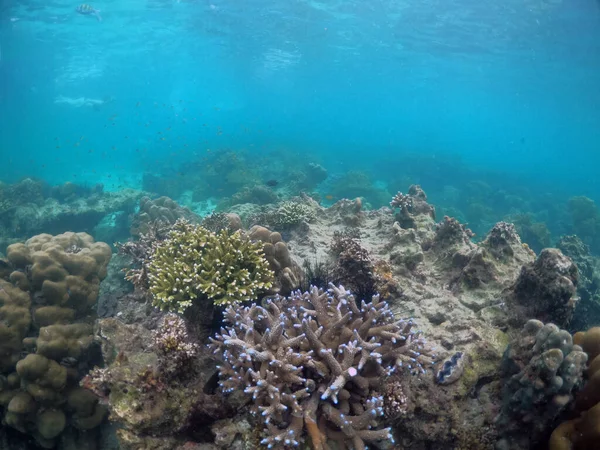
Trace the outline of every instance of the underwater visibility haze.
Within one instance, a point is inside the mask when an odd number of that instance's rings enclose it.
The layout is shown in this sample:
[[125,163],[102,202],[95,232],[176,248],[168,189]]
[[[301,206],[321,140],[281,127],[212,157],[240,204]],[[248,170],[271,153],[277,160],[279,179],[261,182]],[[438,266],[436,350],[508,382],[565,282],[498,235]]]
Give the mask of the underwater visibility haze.
[[528,449],[600,449],[600,358],[600,103],[600,2],[596,0],[244,0],[100,0],[89,4],[56,0],[1,0],[0,9],[0,450],[7,449],[355,449]]

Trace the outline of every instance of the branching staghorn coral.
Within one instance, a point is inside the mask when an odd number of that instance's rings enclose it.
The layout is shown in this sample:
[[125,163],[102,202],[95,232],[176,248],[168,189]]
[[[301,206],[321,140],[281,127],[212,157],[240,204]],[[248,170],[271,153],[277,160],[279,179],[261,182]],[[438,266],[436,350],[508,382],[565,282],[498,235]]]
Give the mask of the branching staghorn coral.
[[263,245],[249,240],[239,232],[229,233],[226,229],[217,234],[202,227],[180,220],[174,226],[167,239],[157,245],[148,265],[149,289],[153,296],[153,304],[163,310],[182,312],[201,296],[211,299],[215,305],[226,305],[253,299],[257,294],[271,288],[274,276],[263,254]]
[[390,428],[376,429],[376,417],[383,415],[383,398],[378,393],[381,377],[403,366],[414,372],[424,372],[422,364],[429,359],[421,333],[413,330],[412,320],[396,320],[387,303],[374,296],[371,302],[358,305],[353,296],[343,288],[331,285],[327,292],[314,287],[311,291],[267,300],[265,306],[253,305],[244,309],[228,307],[224,316],[229,325],[212,339],[210,346],[223,361],[220,370],[220,387],[226,394],[240,388],[253,397],[254,411],[264,418],[267,434],[261,443],[269,448],[282,449],[299,446],[308,434],[315,450],[328,449],[327,440],[337,441],[344,448],[365,449],[367,444],[385,439],[393,441]]
[[296,225],[307,220],[309,222],[315,219],[316,215],[314,210],[309,205],[296,201],[286,201],[279,204],[274,214],[274,224],[281,227]]
[[394,197],[390,203],[391,208],[398,208],[401,210],[410,210],[412,207],[412,200],[411,196],[407,194],[403,194],[402,192],[398,192]]
[[260,212],[254,214],[249,218],[249,222],[254,225],[259,225],[273,227],[277,229],[290,229],[304,222],[310,222],[314,221],[316,217],[316,210],[308,204],[296,199],[282,202],[272,207],[263,208]]

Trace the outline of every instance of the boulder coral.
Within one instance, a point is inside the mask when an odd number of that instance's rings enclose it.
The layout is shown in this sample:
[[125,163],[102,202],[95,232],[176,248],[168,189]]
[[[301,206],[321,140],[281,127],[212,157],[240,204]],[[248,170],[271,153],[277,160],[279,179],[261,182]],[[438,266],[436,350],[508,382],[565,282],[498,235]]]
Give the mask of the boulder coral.
[[551,436],[549,444],[549,450],[583,450],[597,448],[600,436],[600,327],[594,327],[585,332],[579,332],[575,334],[573,339],[587,354],[590,360],[587,370],[587,381],[583,389],[577,394],[575,402],[575,412],[579,415],[575,418],[564,422],[555,429]]
[[139,206],[139,212],[133,217],[131,229],[131,235],[138,237],[148,233],[153,224],[160,223],[164,226],[173,225],[179,219],[183,218],[191,222],[199,221],[199,217],[187,208],[181,206],[169,197],[163,196],[153,200],[146,196],[140,199]]
[[550,323],[544,324],[538,320],[532,319],[525,324],[518,339],[507,348],[503,361],[504,382],[502,410],[496,420],[496,425],[500,431],[501,438],[497,446],[498,450],[517,448],[529,448],[542,437],[555,418],[573,401],[575,394],[583,384],[583,374],[589,357],[580,345],[574,344],[571,334]]
[[251,240],[262,242],[264,255],[269,265],[275,276],[274,283],[269,292],[285,295],[291,293],[293,289],[298,288],[300,281],[301,269],[292,258],[289,250],[280,233],[271,231],[265,227],[255,225],[249,230],[248,235]]
[[82,374],[93,363],[94,345],[92,325],[100,281],[106,276],[107,266],[111,256],[111,249],[106,243],[96,242],[88,234],[68,232],[57,236],[45,234],[36,236],[23,243],[12,244],[7,250],[7,260],[12,269],[8,280],[0,280],[0,391],[0,410],[5,424],[34,438],[38,446],[53,449],[66,429],[85,435],[86,431],[97,427],[106,417],[106,408],[98,403],[98,398],[78,386]]

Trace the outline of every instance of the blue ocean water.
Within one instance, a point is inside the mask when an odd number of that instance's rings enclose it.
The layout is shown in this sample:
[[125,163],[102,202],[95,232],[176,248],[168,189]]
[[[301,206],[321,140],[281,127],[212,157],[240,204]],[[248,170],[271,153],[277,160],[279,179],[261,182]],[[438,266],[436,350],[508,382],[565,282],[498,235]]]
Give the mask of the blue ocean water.
[[107,190],[141,186],[142,174],[191,163],[211,153],[229,149],[259,156],[286,152],[321,163],[332,175],[360,169],[393,192],[408,186],[392,186],[397,173],[436,192],[460,182],[462,175],[518,185],[527,192],[547,191],[565,199],[575,194],[600,199],[597,171],[600,146],[600,90],[597,83],[600,66],[600,2],[593,0],[510,0],[330,1],[300,0],[286,2],[206,0],[95,1],[91,6],[100,10],[101,19],[76,13],[77,3],[55,0],[3,0],[0,12],[0,154],[0,179],[11,183],[23,177],[38,177],[50,183],[103,183]]

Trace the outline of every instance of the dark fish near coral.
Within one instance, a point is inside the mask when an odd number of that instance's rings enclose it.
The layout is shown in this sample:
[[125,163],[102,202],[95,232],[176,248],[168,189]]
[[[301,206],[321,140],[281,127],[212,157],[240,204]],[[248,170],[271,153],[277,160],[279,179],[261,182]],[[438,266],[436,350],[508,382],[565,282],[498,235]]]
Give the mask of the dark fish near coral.
[[88,4],[81,4],[74,10],[78,13],[84,15],[92,15],[96,17],[98,21],[103,21],[99,13],[101,11],[97,9]]
[[266,180],[265,184],[270,187],[274,187],[278,185],[279,183],[278,181],[274,179],[271,179],[267,181]]

